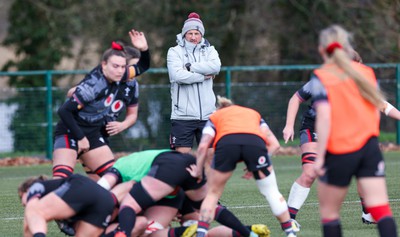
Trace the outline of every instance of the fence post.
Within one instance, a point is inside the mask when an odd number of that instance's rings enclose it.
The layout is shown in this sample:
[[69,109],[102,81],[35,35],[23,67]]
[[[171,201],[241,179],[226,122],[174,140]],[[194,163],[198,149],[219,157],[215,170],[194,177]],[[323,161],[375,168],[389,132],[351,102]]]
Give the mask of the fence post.
[[226,67],[226,78],[225,83],[226,97],[230,99],[231,99],[231,71],[230,67]]
[[51,71],[46,71],[46,93],[46,108],[47,126],[46,147],[46,158],[48,159],[52,159],[52,155],[53,139],[52,140],[53,133],[53,129],[52,108],[52,75]]
[[[396,67],[396,108],[400,108],[400,93],[399,95],[400,89],[400,64],[397,64]],[[396,142],[398,146],[400,143],[400,122],[398,119],[396,122],[397,133],[396,131]]]

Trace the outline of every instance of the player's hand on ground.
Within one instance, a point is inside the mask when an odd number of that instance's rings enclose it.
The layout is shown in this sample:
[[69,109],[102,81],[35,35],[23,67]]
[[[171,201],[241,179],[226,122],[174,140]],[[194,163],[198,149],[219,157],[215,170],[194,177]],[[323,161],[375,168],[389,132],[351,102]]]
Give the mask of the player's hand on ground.
[[245,172],[242,177],[243,178],[249,180],[253,178],[253,173],[252,172],[247,170],[247,168],[244,168],[243,171]]

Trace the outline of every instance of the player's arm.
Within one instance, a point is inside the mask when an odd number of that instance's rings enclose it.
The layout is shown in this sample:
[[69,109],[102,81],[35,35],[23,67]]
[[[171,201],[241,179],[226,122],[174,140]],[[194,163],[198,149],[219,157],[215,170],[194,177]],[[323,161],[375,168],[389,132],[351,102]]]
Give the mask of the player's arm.
[[67,93],[67,98],[73,97],[72,96],[73,94],[76,90],[76,86],[75,86],[71,88],[70,88]]
[[23,224],[23,232],[24,232],[23,236],[26,237],[32,237],[32,234],[27,223],[26,217],[24,217]]
[[381,112],[385,113],[385,115],[394,119],[399,120],[400,120],[400,111],[387,101],[386,102],[385,100],[384,105],[380,110]]
[[283,137],[286,144],[289,140],[293,141],[294,137],[294,127],[295,121],[300,105],[302,102],[299,97],[297,93],[293,94],[293,95],[289,101],[287,111],[286,120],[286,124],[283,130]]
[[78,153],[85,152],[89,150],[90,146],[88,141],[84,133],[80,127],[79,126],[74,116],[82,107],[82,106],[78,101],[74,95],[73,97],[69,98],[58,110],[58,114],[61,119],[65,125],[66,125],[73,135],[78,141]]
[[130,65],[127,69],[125,74],[123,78],[123,80],[130,80],[142,74],[150,68],[150,55],[147,40],[144,33],[133,29],[129,31],[129,35],[133,46],[141,51],[141,54],[140,59],[137,64],[133,65]]
[[328,99],[327,91],[323,85],[314,74],[310,81],[312,90],[311,93],[312,95],[317,116],[316,117],[315,128],[318,135],[317,150],[317,155],[314,166],[314,170],[317,176],[322,176],[325,172],[324,166],[329,134],[330,136],[331,120],[331,108]]
[[317,157],[315,163],[315,169],[316,173],[320,176],[324,174],[326,170],[322,169],[325,162],[326,148],[327,148],[328,138],[330,133],[331,121],[330,115],[331,113],[331,109],[329,103],[327,101],[323,102],[317,103],[316,109],[316,113],[317,113],[315,125],[316,131],[318,135]]
[[192,175],[190,176],[194,177],[198,178],[200,182],[203,178],[202,176],[205,163],[205,162],[207,158],[208,150],[215,137],[215,127],[211,121],[212,120],[208,120],[202,132],[202,136],[197,150],[196,165],[191,165],[191,167],[186,170]]
[[133,125],[137,121],[138,113],[138,106],[137,104],[134,106],[127,107],[125,119],[121,122],[120,121],[116,121],[108,122],[106,126],[106,130],[109,135],[112,136],[117,134],[125,130]]
[[140,59],[137,64],[132,65],[128,66],[126,72],[124,76],[128,78],[128,80],[130,80],[142,74],[150,68],[150,55],[149,50],[145,50],[147,51],[141,51],[141,55]]
[[134,105],[136,106],[131,106],[127,107],[126,116],[124,120],[125,121],[122,121],[124,129],[122,130],[124,130],[130,127],[136,123],[138,115],[138,104]]
[[207,155],[208,148],[210,147],[211,142],[212,142],[214,137],[212,135],[203,133],[198,149],[197,166],[199,170],[202,170],[204,167],[205,162]]
[[263,119],[261,120],[260,129],[262,133],[266,138],[266,146],[268,150],[269,155],[271,156],[277,152],[280,148],[280,145],[278,140],[269,127],[266,122]]

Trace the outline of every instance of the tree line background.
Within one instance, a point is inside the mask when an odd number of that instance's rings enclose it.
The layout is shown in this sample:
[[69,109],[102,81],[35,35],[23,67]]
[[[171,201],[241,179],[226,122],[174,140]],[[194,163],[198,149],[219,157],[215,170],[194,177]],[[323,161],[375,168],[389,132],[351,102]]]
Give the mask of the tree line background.
[[[168,48],[175,45],[176,34],[180,32],[184,21],[190,12],[194,11],[200,14],[206,30],[205,36],[216,48],[219,52],[223,66],[242,65],[301,64],[317,64],[321,62],[317,51],[318,31],[334,23],[342,25],[354,35],[354,46],[366,63],[381,63],[400,62],[400,0],[250,0],[149,0],[145,1],[135,0],[100,0],[92,1],[70,0],[13,0],[8,16],[9,24],[8,33],[2,44],[13,49],[18,59],[8,61],[1,70],[39,70],[60,69],[60,62],[67,59],[74,63],[68,70],[81,69],[90,69],[98,63],[101,53],[110,46],[110,42],[117,39],[129,40],[128,31],[132,28],[145,32],[151,51],[152,58],[151,67],[166,67],[166,55]],[[34,77],[27,79],[10,80],[10,84],[17,87],[32,86],[43,86],[45,82]],[[157,78],[151,78],[144,83],[158,83]],[[254,79],[262,81],[263,77]],[[300,80],[294,76],[293,80]]]
[[[8,13],[8,32],[1,44],[13,50],[16,56],[2,67],[2,71],[63,70],[89,70],[99,63],[102,52],[108,48],[113,40],[124,40],[129,42],[128,31],[133,28],[145,32],[151,52],[151,68],[166,67],[166,55],[169,48],[176,45],[176,35],[181,32],[182,26],[189,13],[194,11],[200,14],[205,27],[205,36],[218,50],[223,66],[317,64],[322,63],[317,50],[319,31],[334,23],[341,25],[354,34],[353,46],[361,55],[365,63],[398,63],[400,58],[400,0],[200,0],[100,0],[92,1],[70,0],[4,0],[12,3]],[[275,134],[280,135],[284,124],[287,102],[291,95],[309,77],[309,71],[240,72],[232,74],[232,82],[250,82],[260,83],[286,81],[294,81],[291,86],[282,87],[272,84],[255,84],[251,86],[238,85],[232,88],[233,99],[236,103],[252,107],[260,111],[272,125]],[[141,87],[139,118],[134,127],[137,134],[123,133],[112,139],[122,145],[120,150],[128,148],[135,150],[151,147],[168,147],[170,100],[167,75],[144,74],[139,81],[141,85],[160,84],[159,87]],[[10,128],[14,137],[14,150],[21,151],[44,150],[46,139],[44,132],[46,117],[43,107],[45,103],[45,81],[43,76],[16,76],[7,81],[11,87],[19,88],[17,95],[6,99],[5,104],[18,106],[11,120]],[[53,117],[55,122],[58,118],[56,111],[65,98],[66,90],[84,77],[81,75],[68,77],[64,76],[53,77]],[[215,92],[223,95],[224,72],[216,78]],[[393,89],[395,84],[391,82],[380,86]]]

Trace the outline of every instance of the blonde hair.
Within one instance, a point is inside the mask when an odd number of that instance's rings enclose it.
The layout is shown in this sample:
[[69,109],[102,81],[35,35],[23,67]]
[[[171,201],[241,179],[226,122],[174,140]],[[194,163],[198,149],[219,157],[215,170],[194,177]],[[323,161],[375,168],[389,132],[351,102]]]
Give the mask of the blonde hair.
[[338,25],[333,25],[327,28],[326,28],[320,32],[319,39],[319,45],[321,48],[326,50],[332,43],[339,43],[343,48],[336,47],[330,55],[327,51],[327,56],[332,59],[335,64],[345,72],[356,84],[363,98],[365,99],[380,109],[383,105],[383,101],[385,101],[385,97],[379,88],[374,87],[364,76],[352,67],[351,63],[354,56],[354,50],[350,43],[351,35],[345,29]]
[[229,99],[228,98],[217,95],[217,109],[219,109],[231,106],[232,105],[234,105],[234,103]]
[[362,59],[358,52],[354,50],[353,49],[352,56],[352,60],[359,63],[363,63]]

